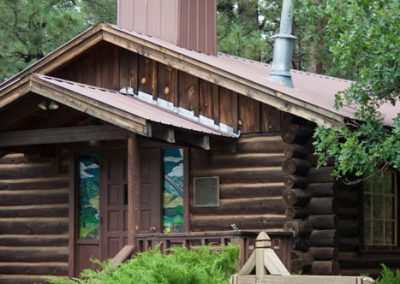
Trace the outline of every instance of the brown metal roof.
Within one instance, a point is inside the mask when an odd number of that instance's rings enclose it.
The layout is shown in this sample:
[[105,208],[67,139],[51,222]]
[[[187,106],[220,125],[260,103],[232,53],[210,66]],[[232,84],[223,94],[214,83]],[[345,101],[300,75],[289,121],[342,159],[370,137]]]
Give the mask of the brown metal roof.
[[133,96],[128,95],[124,95],[116,91],[96,87],[88,85],[60,79],[48,76],[38,74],[34,74],[34,78],[38,79],[78,94],[83,97],[86,97],[92,99],[109,106],[146,120],[174,127],[198,132],[210,135],[229,137],[235,137],[239,136],[230,132],[220,131],[208,126],[157,106],[143,101]]
[[[292,70],[294,88],[289,88],[267,79],[270,69],[269,65],[220,53],[216,56],[212,56],[186,49],[156,38],[118,28],[113,25],[101,23],[95,26],[64,45],[33,65],[13,77],[8,81],[0,85],[0,94],[4,94],[25,75],[35,72],[45,72],[53,66],[59,60],[63,61],[62,55],[72,51],[74,47],[81,44],[82,38],[93,39],[93,44],[97,43],[99,35],[102,39],[112,43],[113,36],[119,39],[127,39],[132,42],[132,46],[144,44],[160,53],[164,53],[164,57],[172,56],[182,63],[186,64],[184,69],[187,73],[194,64],[198,68],[205,66],[210,66],[211,72],[207,70],[207,79],[213,82],[214,78],[218,78],[218,83],[224,86],[220,77],[230,79],[227,85],[232,85],[232,79],[240,82],[241,86],[249,86],[249,92],[241,92],[242,94],[256,99],[285,111],[310,119],[317,122],[335,126],[343,122],[344,118],[353,118],[355,110],[350,107],[346,106],[338,110],[334,106],[335,94],[348,88],[352,83],[351,81],[311,73]],[[384,121],[388,125],[393,125],[393,120],[400,111],[399,103],[395,106],[387,104],[381,107],[381,111]],[[260,92],[267,99],[260,98]],[[110,33],[112,37],[106,37]],[[141,50],[139,45],[137,51]],[[258,92],[256,97],[254,91]]]
[[[345,118],[354,118],[355,109],[348,106],[344,106],[339,109],[335,109],[335,96],[338,92],[343,91],[350,87],[353,82],[348,80],[307,72],[291,69],[294,88],[290,88],[281,84],[272,81],[268,79],[271,66],[267,64],[221,53],[216,56],[213,56],[179,47],[163,40],[138,33],[125,30],[113,25],[109,25],[113,28],[146,40],[165,48],[225,71],[263,86],[274,90],[279,93],[285,94],[295,99],[300,100],[306,103],[339,115]],[[393,106],[390,104],[386,104],[381,107],[382,118],[385,124],[392,125],[394,119],[400,111],[400,104]]]

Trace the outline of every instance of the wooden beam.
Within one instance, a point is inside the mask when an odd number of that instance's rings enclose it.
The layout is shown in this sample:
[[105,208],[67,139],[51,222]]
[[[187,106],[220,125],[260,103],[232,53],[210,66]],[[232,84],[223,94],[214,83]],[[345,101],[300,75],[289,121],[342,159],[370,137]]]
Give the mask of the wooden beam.
[[43,101],[46,100],[42,97],[35,97],[27,100],[26,100],[20,104],[18,104],[9,109],[0,115],[0,129],[3,130],[27,117],[40,110],[39,109],[38,104]]
[[87,126],[75,127],[53,128],[16,131],[4,132],[0,132],[0,147],[24,146],[31,145],[66,143],[90,141],[119,140],[126,139],[128,135],[127,131],[114,126],[104,125],[102,126]]
[[208,135],[196,134],[191,133],[187,132],[181,132],[176,136],[177,141],[181,143],[190,145],[199,148],[206,150],[210,150],[211,148],[210,143],[210,139]]
[[74,92],[44,81],[34,77],[31,77],[31,90],[36,93],[77,110],[88,114],[95,117],[131,131],[148,137],[148,126],[145,119],[116,108],[111,107],[107,104],[101,102],[81,95],[81,94]]
[[128,245],[135,245],[136,241],[136,235],[140,228],[140,202],[141,198],[140,181],[140,168],[139,145],[138,140],[136,136],[130,135],[127,141],[127,150],[128,160],[127,164],[128,198]]
[[169,143],[174,143],[176,142],[175,137],[175,133],[174,129],[168,127],[164,125],[156,124],[153,124],[149,125],[149,134],[152,137],[165,141]]

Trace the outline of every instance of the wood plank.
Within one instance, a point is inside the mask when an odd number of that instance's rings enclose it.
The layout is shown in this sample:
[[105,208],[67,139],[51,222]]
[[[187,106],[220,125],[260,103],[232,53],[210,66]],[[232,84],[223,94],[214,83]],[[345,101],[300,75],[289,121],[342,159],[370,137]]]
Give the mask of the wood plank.
[[202,80],[200,80],[199,90],[200,108],[200,114],[207,117],[212,119],[217,122],[219,121],[219,90],[218,85]]
[[157,98],[157,62],[143,56],[139,56],[139,75],[138,77],[139,81],[139,85],[138,89],[143,92],[149,94],[153,96],[153,98]]
[[273,132],[280,131],[281,129],[281,112],[277,109],[268,105],[264,104],[262,104],[261,111],[261,119],[262,123],[261,127],[261,131],[266,132]]
[[329,284],[370,284],[374,283],[373,279],[368,277],[338,276],[328,276],[330,277],[322,276],[309,276],[305,275],[297,276],[296,275],[290,276],[279,276],[269,275],[264,277],[260,280],[257,280],[255,275],[236,275],[231,283],[238,284],[322,284],[320,283]]
[[119,59],[119,89],[126,87],[132,87],[136,94],[138,90],[138,55],[124,49],[121,49]]
[[195,115],[199,115],[199,79],[196,77],[184,72],[179,71],[178,76],[179,99],[179,106],[189,110],[194,111]]
[[289,271],[286,268],[273,249],[269,248],[265,248],[264,250],[263,248],[264,254],[264,264],[267,269],[267,270],[271,275],[275,275],[288,276],[290,275]]
[[135,246],[133,245],[127,245],[123,247],[111,261],[111,266],[115,269],[130,257],[134,251]]
[[33,145],[66,143],[90,141],[119,140],[127,138],[127,131],[114,126],[101,125],[103,126],[87,126],[73,127],[55,128],[43,129],[27,130],[4,132],[0,132],[0,147]]
[[239,95],[239,121],[240,129],[242,133],[253,133],[261,131],[260,124],[261,123],[260,118],[260,103],[253,99],[246,97],[242,95]]
[[232,91],[225,88],[220,87],[219,90],[219,95],[220,103],[219,108],[220,118],[220,122],[224,123],[236,129],[237,129],[238,125],[238,94]]
[[157,79],[158,85],[158,98],[166,100],[173,103],[176,107],[178,104],[178,71],[172,67],[159,63],[158,64],[158,81]]

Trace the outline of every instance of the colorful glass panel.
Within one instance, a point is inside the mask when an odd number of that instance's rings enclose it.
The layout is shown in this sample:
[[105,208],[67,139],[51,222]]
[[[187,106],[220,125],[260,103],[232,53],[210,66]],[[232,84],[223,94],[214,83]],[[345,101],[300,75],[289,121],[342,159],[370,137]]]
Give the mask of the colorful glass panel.
[[100,191],[99,182],[99,158],[94,154],[93,156],[85,156],[80,157],[79,162],[80,177],[79,180],[79,239],[99,239],[100,224],[99,203],[99,195]]
[[184,162],[183,149],[166,149],[163,153],[163,171],[164,175],[163,184],[163,230],[165,233],[178,232],[184,232],[184,166]]

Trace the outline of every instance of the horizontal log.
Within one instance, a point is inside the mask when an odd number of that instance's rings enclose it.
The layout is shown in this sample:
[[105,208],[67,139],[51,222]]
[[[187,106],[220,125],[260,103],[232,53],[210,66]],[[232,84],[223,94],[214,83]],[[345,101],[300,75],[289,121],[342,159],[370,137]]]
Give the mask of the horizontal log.
[[49,158],[47,157],[42,156],[38,155],[30,155],[21,153],[17,154],[9,154],[1,158],[0,159],[0,164],[15,164],[34,163],[38,163],[49,162]]
[[400,258],[398,254],[394,253],[381,252],[381,253],[366,254],[352,253],[351,254],[345,253],[339,253],[339,259],[340,267],[344,269],[352,269],[357,268],[361,269],[366,268],[380,268],[382,263],[389,267],[396,268],[400,267]]
[[6,247],[2,246],[4,247],[0,247],[0,262],[46,262],[50,261],[61,262],[68,262],[68,247]]
[[308,174],[308,177],[310,184],[313,183],[327,183],[334,182],[334,178],[332,175],[333,171],[333,167],[322,167],[318,169],[314,168],[311,168]]
[[282,164],[282,169],[286,174],[293,175],[305,176],[308,172],[310,169],[310,165],[308,161],[296,158],[287,158]]
[[224,215],[235,214],[239,212],[244,215],[249,214],[279,214],[283,215],[285,210],[285,205],[281,197],[265,197],[261,198],[247,198],[233,199],[221,200],[219,206],[213,207],[199,207],[191,206],[191,213],[197,215]]
[[361,229],[358,220],[339,220],[337,224],[337,229],[341,237],[356,237],[360,235]]
[[318,215],[333,214],[334,212],[335,205],[334,203],[334,199],[330,197],[321,197],[319,198],[311,198],[307,206],[310,215]]
[[283,178],[283,183],[284,181],[285,188],[299,188],[303,189],[307,187],[309,183],[308,180],[308,178],[295,175],[285,175]]
[[312,135],[313,131],[313,129],[307,126],[298,125],[294,124],[290,124],[285,128],[281,131],[282,141],[288,144],[298,144],[302,145],[307,143],[310,139]]
[[231,225],[235,223],[239,230],[260,230],[277,229],[281,229],[286,219],[284,216],[274,215],[235,215],[221,216],[217,215],[213,216],[199,216],[191,215],[191,222],[190,226],[192,231],[219,230],[230,230],[232,229]]
[[0,218],[9,217],[55,217],[53,216],[62,217],[68,217],[68,204],[56,204],[52,205],[41,204],[37,205],[28,205],[8,206],[4,206],[0,207]]
[[253,137],[244,137],[238,140],[237,147],[238,152],[245,152],[249,153],[253,152],[276,153],[283,153],[284,148],[284,144],[280,136],[255,136]]
[[284,155],[281,153],[235,153],[231,154],[221,154],[211,155],[211,163],[213,167],[231,167],[254,166],[260,166],[265,167],[270,166],[274,167],[275,166],[280,166],[285,159]]
[[220,198],[223,199],[241,198],[248,197],[258,197],[267,196],[271,197],[282,196],[283,188],[283,182],[279,183],[238,183],[220,184]]
[[0,273],[0,284],[12,284],[16,283],[21,284],[43,283],[47,283],[45,282],[48,281],[49,276],[47,275],[23,275],[5,274],[1,275]]
[[12,274],[16,275],[20,274],[25,275],[23,274],[30,275],[53,275],[64,276],[68,275],[68,263],[64,262],[38,262],[34,263],[24,262],[4,262],[0,264],[0,274]]
[[306,273],[310,271],[313,260],[313,258],[309,253],[297,251],[293,251],[292,256],[292,260],[291,264],[292,272],[297,272]]
[[59,128],[39,129],[4,132],[0,132],[0,147],[33,145],[66,143],[90,141],[117,140],[121,140],[126,139],[128,135],[127,131],[112,125],[92,125],[88,126],[70,127]]
[[312,230],[312,226],[310,222],[307,220],[290,220],[292,221],[287,221],[284,225],[283,230],[287,232],[292,232],[295,237],[300,236],[306,236],[310,234]]
[[361,201],[361,197],[360,195],[361,191],[357,192],[353,192],[347,191],[349,192],[341,191],[337,191],[335,196],[338,200],[338,205],[339,203],[341,207],[348,207],[352,208],[357,207],[357,206]]
[[330,247],[311,247],[308,251],[312,257],[316,260],[335,260],[337,256],[337,252],[336,248]]
[[307,236],[303,237],[298,237],[294,238],[294,248],[296,251],[307,252],[311,245],[308,239],[307,240]]
[[319,275],[334,275],[339,273],[339,266],[337,262],[335,261],[314,261],[312,264],[311,270],[312,274]]
[[306,205],[309,201],[311,197],[311,193],[307,190],[301,189],[285,189],[283,193],[283,199],[288,206],[301,206]]
[[334,195],[334,184],[332,183],[313,183],[308,185],[308,189],[312,192],[312,196],[315,197],[333,197]]
[[336,228],[337,220],[337,215],[331,214],[329,215],[313,215],[309,216],[309,219],[311,223],[313,226],[313,228],[321,230],[326,229],[334,229]]
[[301,207],[288,207],[285,211],[285,215],[290,219],[303,219],[307,217],[308,217],[309,214],[307,208]]
[[307,147],[301,145],[293,144],[286,144],[284,148],[284,154],[286,158],[292,158],[307,159],[308,156],[310,151]]
[[53,170],[53,165],[50,163],[33,163],[31,164],[13,164],[7,165],[9,164],[0,165],[0,179],[16,179],[27,178],[48,177],[54,175]]
[[310,235],[309,239],[312,246],[317,247],[335,247],[337,242],[337,235],[336,230],[313,230]]
[[44,218],[0,218],[0,234],[62,234],[68,232],[68,218],[58,218],[54,217]]
[[282,171],[281,167],[246,167],[244,168],[226,168],[212,169],[196,170],[191,173],[192,177],[218,176],[220,177],[221,184],[230,183],[268,183],[283,182],[284,173]]
[[55,246],[68,246],[68,234],[51,235],[47,235],[19,234],[9,235],[11,234],[4,234],[0,236],[0,246],[16,246],[20,247],[25,246],[40,246],[44,247]]
[[12,176],[12,179],[0,180],[0,190],[20,190],[43,189],[51,189],[68,188],[68,177],[64,176],[60,176],[58,177],[38,178],[34,178],[18,179]]
[[0,191],[0,206],[15,205],[41,204],[63,204],[68,203],[68,188],[48,191],[50,190],[19,190],[21,191],[6,190]]
[[346,220],[358,220],[358,219],[360,216],[360,209],[357,205],[357,207],[347,208],[339,207],[337,210],[337,215],[338,215],[340,219]]
[[358,252],[358,251],[360,247],[360,241],[359,237],[346,238],[340,237],[338,247],[340,251],[351,251]]

